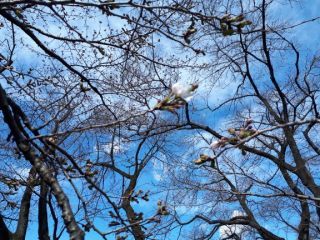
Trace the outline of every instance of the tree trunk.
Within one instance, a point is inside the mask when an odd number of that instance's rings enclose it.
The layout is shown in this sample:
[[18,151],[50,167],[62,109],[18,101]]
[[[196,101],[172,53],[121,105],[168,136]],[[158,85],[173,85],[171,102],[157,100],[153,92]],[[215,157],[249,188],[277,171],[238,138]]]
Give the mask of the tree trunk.
[[0,215],[0,234],[1,240],[10,240],[10,237],[11,233],[7,227],[5,223],[1,214]]
[[39,240],[50,240],[49,233],[48,225],[47,206],[47,202],[48,188],[45,182],[42,181],[41,183],[40,190],[40,195],[38,209],[38,218],[39,228],[38,230]]

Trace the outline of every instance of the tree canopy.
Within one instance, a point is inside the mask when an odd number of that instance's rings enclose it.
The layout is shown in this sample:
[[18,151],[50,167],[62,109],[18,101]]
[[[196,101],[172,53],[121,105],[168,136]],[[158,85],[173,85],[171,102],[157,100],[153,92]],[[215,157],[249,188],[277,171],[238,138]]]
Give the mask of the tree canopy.
[[74,239],[137,239],[212,239],[317,240],[320,235],[320,157],[319,125],[320,57],[319,52],[320,36],[318,32],[320,15],[317,11],[320,5],[317,1],[281,0],[120,0],[9,0],[0,3],[0,239],[9,240],[37,239],[43,240]]

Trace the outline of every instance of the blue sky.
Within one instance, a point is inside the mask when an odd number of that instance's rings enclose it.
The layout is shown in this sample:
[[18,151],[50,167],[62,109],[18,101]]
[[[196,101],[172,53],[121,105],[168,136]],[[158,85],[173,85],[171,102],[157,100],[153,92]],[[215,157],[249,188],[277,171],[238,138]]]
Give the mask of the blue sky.
[[[167,180],[163,176],[167,171],[166,167],[154,161],[144,170],[143,177],[141,178],[137,188],[150,189],[156,194],[152,195],[149,203],[141,202],[141,204],[135,206],[136,210],[140,209],[144,211],[146,216],[152,215],[156,208],[155,204],[157,200],[166,198],[166,193],[156,193],[161,189],[157,190],[154,186],[163,180]],[[320,11],[320,0],[311,0],[309,1],[301,1],[298,3],[293,3],[291,8],[281,4],[275,4],[270,14],[276,16],[286,19],[291,23],[298,23],[304,20],[317,17]],[[223,129],[225,120],[227,115],[232,114],[234,109],[226,107],[217,112],[213,113],[207,109],[200,110],[204,106],[203,95],[207,96],[208,90],[204,85],[200,86],[199,91],[195,96],[191,103],[191,107],[194,106],[197,110],[191,116],[194,120],[214,127]],[[320,43],[319,20],[310,23],[302,25],[293,29],[291,34],[287,36],[293,40],[298,42],[299,48],[303,52],[303,57],[307,57],[316,52]],[[226,98],[231,96],[234,92],[235,83],[226,78],[221,80],[224,84],[224,89],[213,90],[209,96],[209,102],[211,107],[216,106]],[[21,53],[16,55],[16,65],[23,67],[38,63],[33,54],[24,48]],[[31,217],[32,221],[28,231],[27,239],[36,239],[37,233],[37,225],[36,220],[37,208],[35,204],[32,208]],[[278,226],[269,222],[265,225],[270,229],[283,235],[286,239],[291,240],[295,239],[295,236],[291,235],[286,236]],[[175,135],[175,139],[187,139],[188,135],[195,134],[192,132],[182,132]],[[190,74],[182,71],[181,76],[188,78],[191,82],[194,76]],[[98,239],[96,233],[90,232],[85,239]],[[102,230],[108,230],[104,221],[97,221],[96,224],[101,226]],[[183,218],[188,219],[195,212],[188,208],[189,212],[185,213]],[[199,141],[197,147],[201,148],[206,146],[205,141]],[[190,157],[198,155],[198,151],[186,154]],[[171,46],[164,42],[163,47],[170,51]],[[186,151],[176,146],[177,154]],[[77,206],[77,201],[71,196],[71,202],[73,202],[73,206]],[[174,231],[169,239],[176,237],[178,231]],[[64,234],[62,240],[68,239],[68,235]],[[184,159],[190,163],[193,159]],[[217,233],[213,239],[219,239]],[[209,142],[212,136],[207,136]],[[160,113],[167,114],[169,118],[171,113]],[[208,60],[209,57],[205,57],[204,61]],[[31,58],[33,59],[32,63],[28,60]],[[201,75],[196,77],[201,80]],[[119,23],[111,23],[115,26]],[[2,82],[1,84],[7,84]]]

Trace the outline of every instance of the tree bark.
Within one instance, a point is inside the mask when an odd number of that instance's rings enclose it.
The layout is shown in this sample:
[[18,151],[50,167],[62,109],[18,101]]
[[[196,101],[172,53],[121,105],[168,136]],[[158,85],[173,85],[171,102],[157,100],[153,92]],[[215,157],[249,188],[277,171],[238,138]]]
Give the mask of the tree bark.
[[139,223],[137,223],[136,216],[135,212],[130,203],[130,194],[133,192],[136,185],[137,176],[133,176],[133,177],[130,181],[130,183],[128,187],[124,193],[123,196],[122,208],[125,210],[126,214],[127,217],[131,225],[132,232],[134,236],[135,240],[143,240],[145,239],[145,235]]
[[24,240],[26,236],[27,229],[29,220],[30,204],[33,188],[28,186],[27,185],[21,202],[19,216],[16,232],[13,234],[12,235],[12,240]]
[[40,195],[38,209],[38,219],[39,227],[38,232],[39,240],[50,240],[49,233],[48,223],[47,208],[47,204],[48,188],[45,182],[42,181],[41,183],[40,190]]
[[7,226],[4,221],[2,216],[0,213],[0,232],[1,240],[10,240],[10,237],[11,233],[7,227]]

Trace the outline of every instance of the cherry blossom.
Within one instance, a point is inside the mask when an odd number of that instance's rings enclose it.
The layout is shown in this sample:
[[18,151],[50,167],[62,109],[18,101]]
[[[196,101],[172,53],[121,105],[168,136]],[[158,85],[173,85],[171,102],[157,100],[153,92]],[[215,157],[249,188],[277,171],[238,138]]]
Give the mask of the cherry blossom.
[[194,84],[185,84],[180,82],[176,82],[178,83],[173,84],[171,88],[171,92],[177,97],[179,97],[185,100],[185,101],[189,101],[192,99],[194,92],[198,87],[198,85]]

